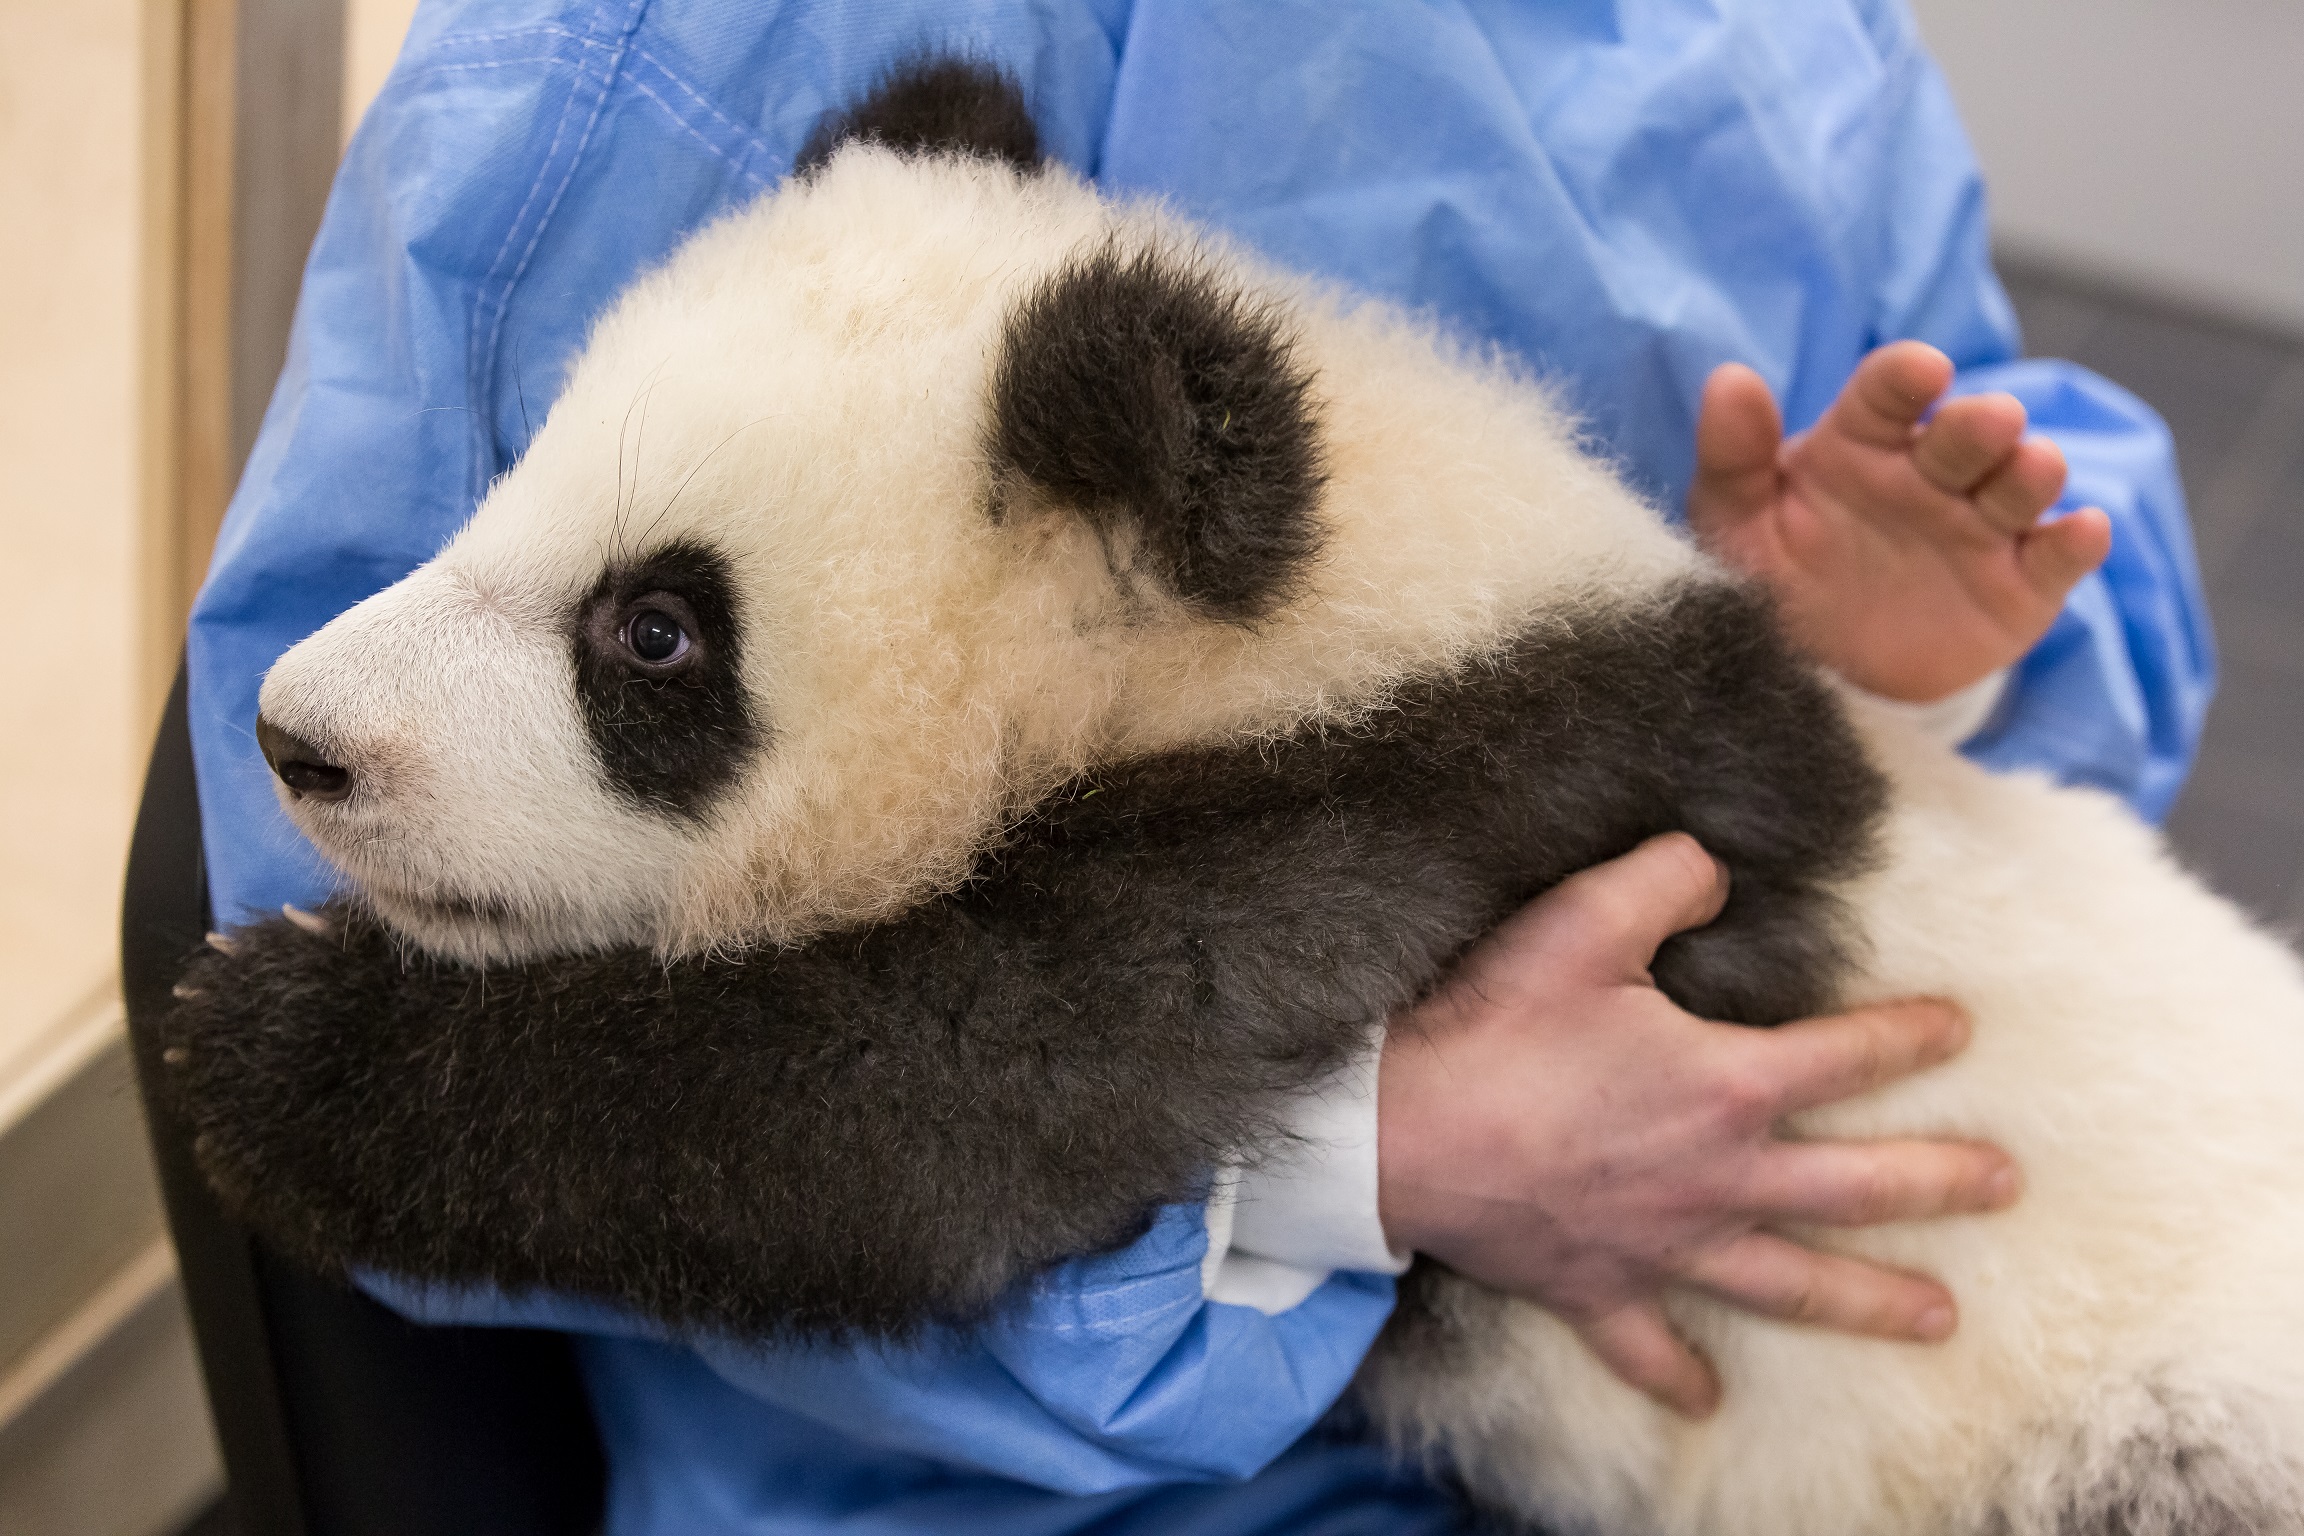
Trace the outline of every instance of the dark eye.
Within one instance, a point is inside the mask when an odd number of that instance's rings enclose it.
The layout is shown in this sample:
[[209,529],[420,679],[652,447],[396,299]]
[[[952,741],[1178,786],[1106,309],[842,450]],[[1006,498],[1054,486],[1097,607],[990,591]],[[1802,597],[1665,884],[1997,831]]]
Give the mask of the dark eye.
[[691,648],[690,636],[677,619],[659,609],[650,608],[634,614],[625,626],[623,640],[628,649],[642,661],[652,666],[664,666],[680,660]]

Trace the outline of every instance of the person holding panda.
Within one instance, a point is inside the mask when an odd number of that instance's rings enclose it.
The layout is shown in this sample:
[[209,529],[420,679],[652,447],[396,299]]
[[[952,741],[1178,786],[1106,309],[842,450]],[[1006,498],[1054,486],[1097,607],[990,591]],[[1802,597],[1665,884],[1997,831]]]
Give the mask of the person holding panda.
[[[1854,686],[1908,703],[1981,761],[2109,786],[2156,818],[2182,783],[2212,678],[2212,658],[2167,434],[2139,402],[2071,365],[2017,361],[2013,320],[1988,264],[1978,180],[1943,85],[1894,0],[1720,6],[1700,18],[1642,4],[1432,12],[1387,1],[1234,9],[1203,0],[1042,6],[926,0],[859,11],[800,2],[766,15],[560,0],[429,6],[348,156],[309,270],[289,367],[229,518],[191,633],[192,717],[217,912],[310,898],[319,872],[287,849],[244,726],[263,670],[289,643],[426,559],[523,443],[528,404],[613,293],[712,214],[773,186],[815,120],[924,44],[964,49],[1021,79],[1050,150],[1116,194],[1156,194],[1283,262],[1421,307],[1558,375],[1603,442],[1721,558],[1767,583],[1794,638]],[[1135,1246],[1067,1264],[983,1335],[899,1349],[681,1344],[574,1302],[373,1287],[416,1316],[577,1331],[613,1469],[609,1531],[1261,1531],[1457,1529],[1447,1495],[1322,1422],[1384,1319],[1404,1254],[1418,1251],[1559,1311],[1618,1373],[1690,1415],[1708,1411],[1718,1383],[1666,1324],[1656,1297],[1675,1284],[1818,1325],[1926,1342],[1955,1326],[1954,1299],[1933,1281],[1816,1254],[1770,1233],[1777,1222],[1867,1223],[1994,1207],[2016,1197],[2019,1173],[1993,1148],[1954,1143],[1789,1145],[1770,1132],[1782,1114],[1903,1076],[1960,1049],[1963,1021],[1926,1001],[1751,1033],[1687,1016],[1645,982],[1656,946],[1719,910],[1725,876],[1691,840],[1667,836],[1566,883],[1511,920],[1343,1080],[1300,1107],[1300,1151],[1163,1216]]]

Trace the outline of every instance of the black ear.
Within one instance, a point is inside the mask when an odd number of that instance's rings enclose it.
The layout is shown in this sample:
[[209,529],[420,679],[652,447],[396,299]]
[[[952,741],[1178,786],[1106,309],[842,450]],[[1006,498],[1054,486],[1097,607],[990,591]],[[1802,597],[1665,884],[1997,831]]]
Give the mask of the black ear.
[[1211,617],[1244,621],[1267,614],[1295,589],[1320,540],[1315,508],[1325,478],[1309,373],[1297,365],[1279,318],[1181,256],[1149,251],[1127,256],[1108,246],[1068,264],[1030,293],[1009,319],[994,380],[991,451],[996,470],[1021,477],[1090,519],[1103,535],[1128,534],[1134,562],[1153,571],[1185,602]]
[[843,110],[827,114],[812,131],[795,162],[794,172],[804,174],[821,167],[839,147],[853,139],[878,143],[905,154],[958,153],[1006,161],[1027,172],[1041,165],[1037,133],[1017,79],[990,64],[945,56],[925,55],[896,66],[862,99]]

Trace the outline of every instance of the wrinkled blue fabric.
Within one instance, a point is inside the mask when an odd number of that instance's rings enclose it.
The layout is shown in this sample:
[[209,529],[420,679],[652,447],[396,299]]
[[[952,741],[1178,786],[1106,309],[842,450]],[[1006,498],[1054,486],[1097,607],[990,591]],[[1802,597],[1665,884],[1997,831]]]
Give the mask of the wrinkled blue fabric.
[[[1927,339],[1955,358],[1961,390],[2010,389],[2072,463],[2066,506],[2103,505],[2116,529],[2112,559],[2080,587],[1969,750],[1982,761],[2104,786],[2157,819],[2182,785],[2213,679],[2213,658],[2171,445],[2158,419],[2127,393],[2067,363],[2026,362],[1987,256],[1981,187],[1946,91],[1896,0],[1259,0],[889,0],[863,7],[818,0],[480,0],[427,6],[343,164],[307,274],[287,367],[225,525],[189,637],[192,724],[215,908],[226,920],[325,893],[329,875],[279,814],[250,730],[259,678],[283,649],[431,556],[522,449],[595,313],[699,224],[774,187],[810,125],[908,52],[935,45],[1003,63],[1025,82],[1050,152],[1120,195],[1153,195],[1289,264],[1401,301],[1547,370],[1633,479],[1670,508],[1686,495],[1699,386],[1718,362],[1746,361],[1774,387],[1795,430],[1818,417],[1866,350],[1899,336]],[[612,1461],[613,1536],[828,1532],[1164,1532],[1190,1536],[1454,1529],[1446,1501],[1358,1446],[1311,1435],[1390,1308],[1389,1281],[1340,1275],[1276,1318],[1200,1300],[1198,1213],[1171,1210],[1139,1245],[1046,1276],[999,1327],[901,1350],[781,1350],[673,1342],[597,1308],[560,1300],[378,1288],[415,1315],[563,1327],[579,1333]]]
[[870,1531],[1233,1531],[1438,1532],[1458,1529],[1449,1501],[1366,1446],[1304,1433],[1332,1404],[1388,1315],[1392,1282],[1383,1276],[1339,1275],[1278,1317],[1201,1299],[1201,1266],[1208,1240],[1199,1206],[1165,1210],[1146,1237],[1122,1252],[1077,1260],[1042,1277],[994,1324],[898,1346],[764,1348],[726,1339],[669,1343],[658,1326],[591,1303],[360,1278],[369,1292],[406,1314],[432,1321],[563,1328],[586,1336],[584,1359],[614,1466],[610,1532],[813,1531],[843,1517]]

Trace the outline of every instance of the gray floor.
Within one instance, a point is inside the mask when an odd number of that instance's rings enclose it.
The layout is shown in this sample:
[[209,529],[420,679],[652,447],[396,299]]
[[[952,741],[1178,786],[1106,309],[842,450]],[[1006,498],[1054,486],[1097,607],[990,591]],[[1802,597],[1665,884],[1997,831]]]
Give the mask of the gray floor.
[[2293,933],[2304,929],[2304,342],[2173,311],[2087,287],[2048,271],[2004,267],[2004,275],[2023,320],[2031,353],[2077,360],[2133,390],[2159,410],[2173,428],[2222,657],[2222,683],[2194,775],[2169,824],[2178,849],[2221,890]]

